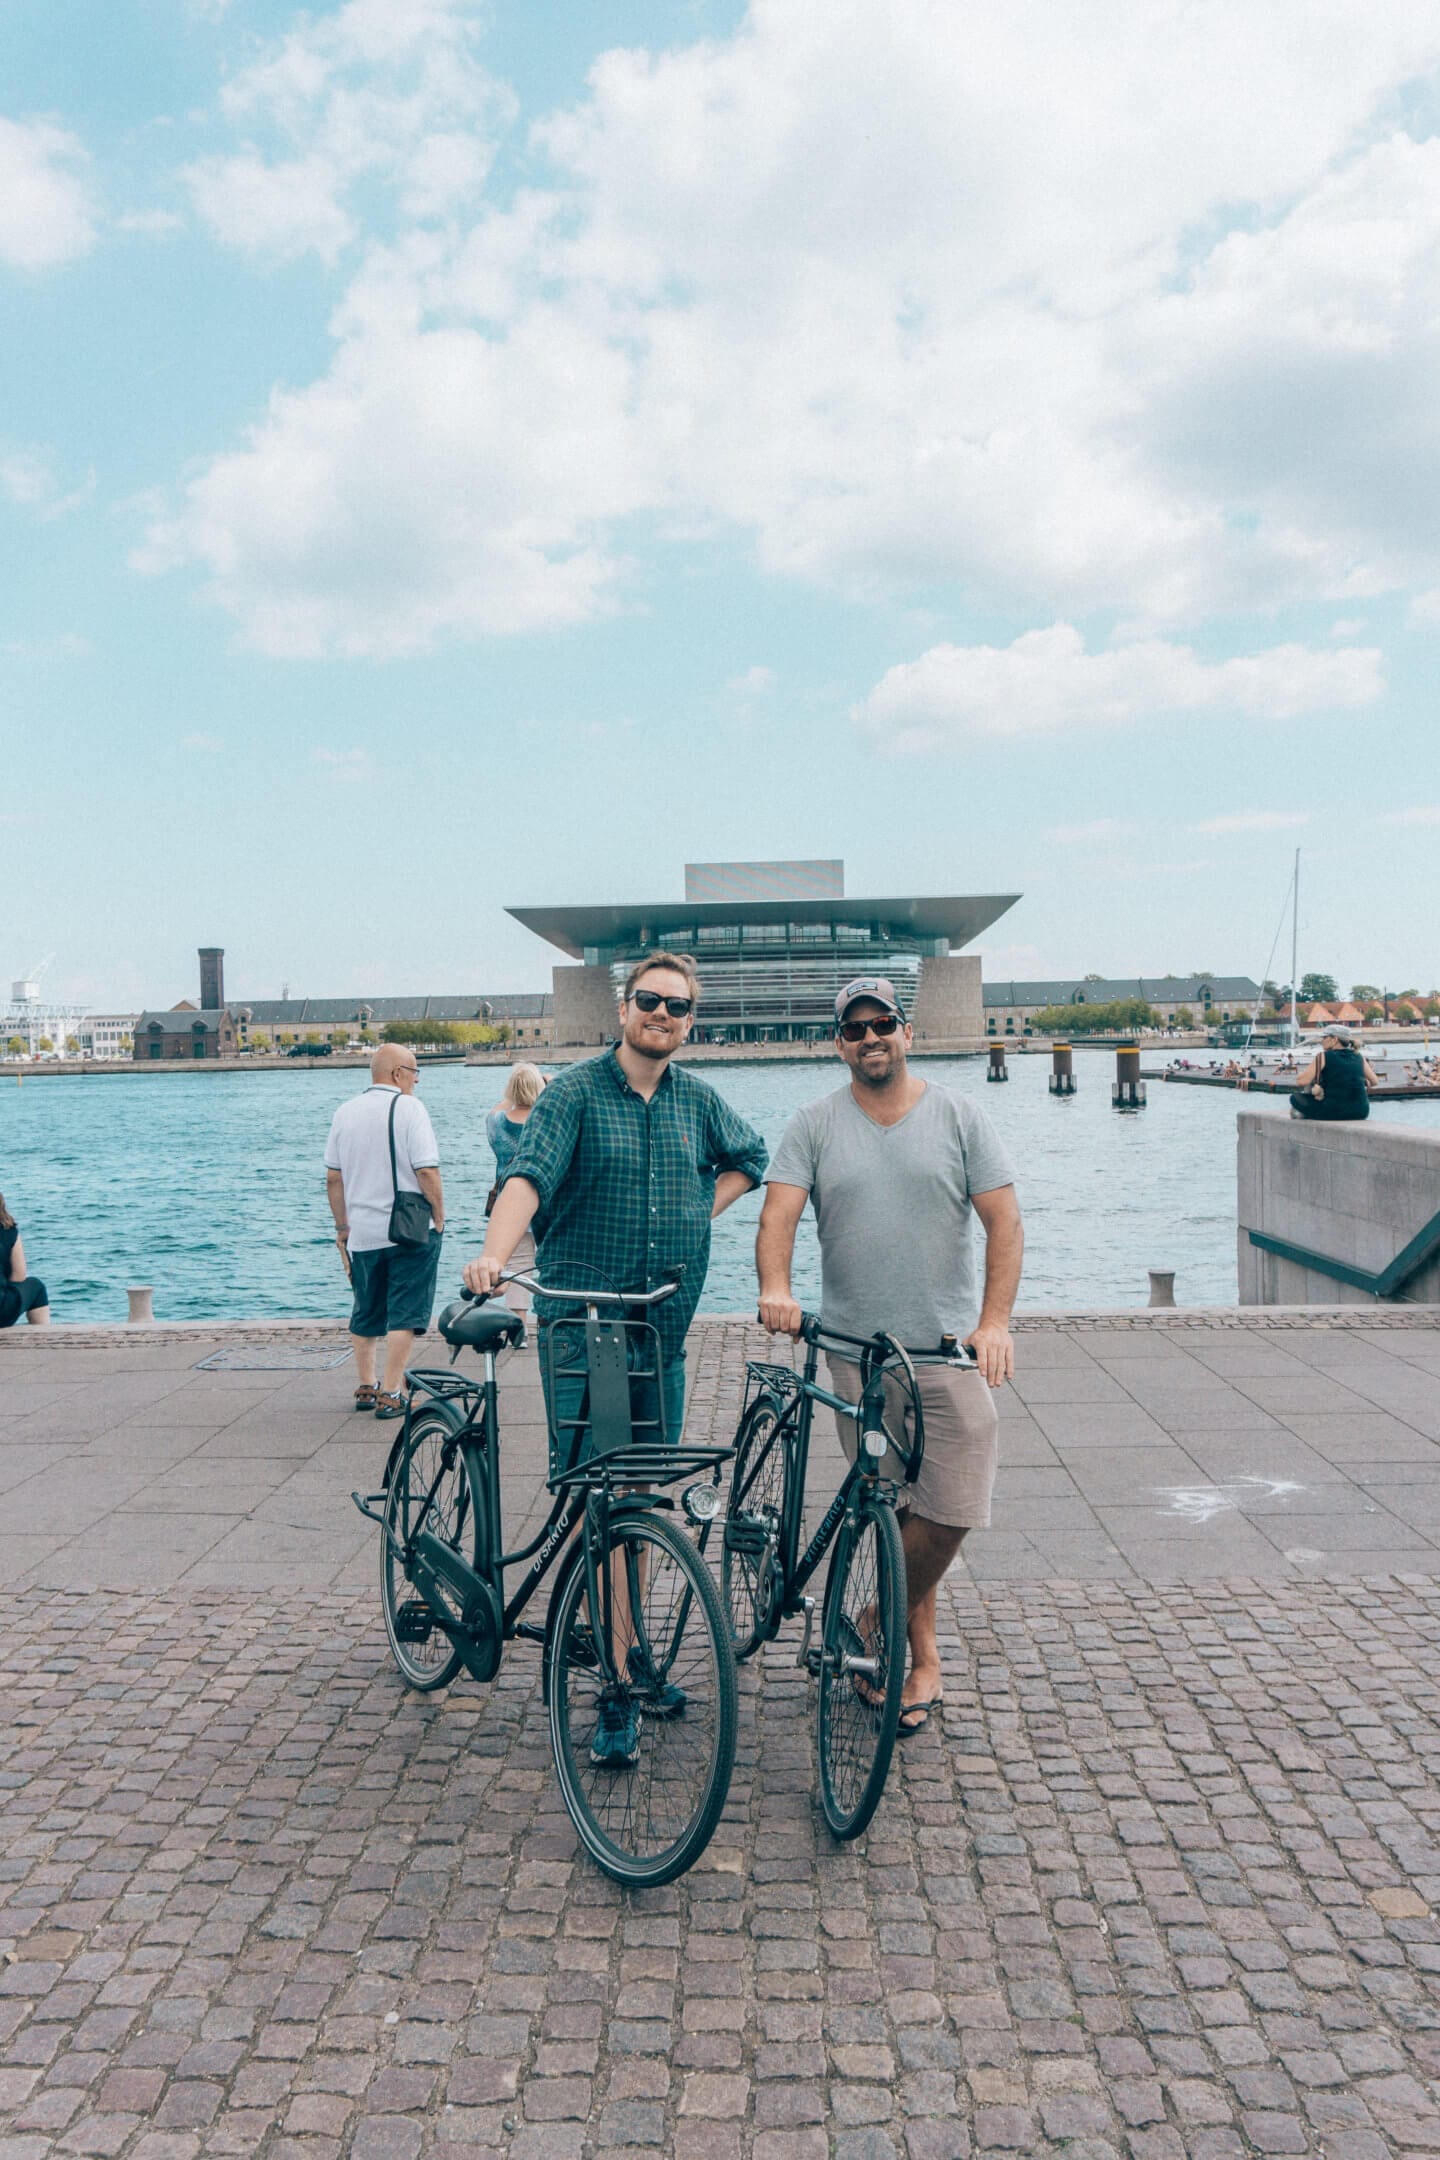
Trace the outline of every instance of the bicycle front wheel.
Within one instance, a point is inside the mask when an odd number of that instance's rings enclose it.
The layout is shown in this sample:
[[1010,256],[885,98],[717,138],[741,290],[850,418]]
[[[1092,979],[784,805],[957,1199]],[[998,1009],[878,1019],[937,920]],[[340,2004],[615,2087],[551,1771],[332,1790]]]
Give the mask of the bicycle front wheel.
[[770,1396],[760,1396],[747,1408],[737,1433],[726,1519],[723,1525],[721,1572],[725,1603],[736,1658],[748,1658],[773,1632],[780,1605],[779,1565],[786,1483],[791,1453],[779,1431],[780,1408]]
[[894,1507],[872,1497],[862,1501],[855,1518],[842,1526],[831,1565],[824,1606],[818,1696],[818,1752],[822,1804],[827,1824],[838,1839],[854,1839],[868,1826],[882,1795],[898,1729],[905,1669],[906,1603],[903,1547]]
[[586,1850],[612,1879],[634,1886],[660,1886],[687,1870],[706,1847],[725,1804],[736,1748],[737,1686],[733,1651],[713,1575],[687,1535],[654,1513],[613,1516],[607,1552],[596,1554],[597,1582],[610,1570],[612,1641],[617,1684],[606,1686],[588,1603],[583,1548],[578,1545],[557,1588],[546,1653],[551,1741],[563,1799]]
[[396,1665],[409,1686],[423,1692],[436,1691],[452,1682],[463,1660],[439,1621],[405,1576],[402,1550],[418,1528],[426,1497],[440,1478],[423,1526],[473,1566],[479,1566],[479,1514],[466,1453],[453,1443],[461,1422],[454,1413],[436,1405],[412,1416],[408,1435],[401,1443],[386,1492],[380,1556],[381,1597],[387,1635]]

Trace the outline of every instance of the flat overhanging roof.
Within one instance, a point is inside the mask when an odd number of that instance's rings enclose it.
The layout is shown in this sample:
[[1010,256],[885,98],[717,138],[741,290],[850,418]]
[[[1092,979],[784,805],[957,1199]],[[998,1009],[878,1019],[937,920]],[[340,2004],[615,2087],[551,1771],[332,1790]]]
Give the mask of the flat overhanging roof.
[[877,898],[767,899],[698,904],[681,901],[590,907],[508,908],[513,918],[570,957],[582,958],[586,948],[626,947],[641,943],[662,944],[675,930],[771,924],[865,924],[878,921],[898,932],[947,941],[952,950],[970,943],[1018,901],[1019,894],[978,896]]

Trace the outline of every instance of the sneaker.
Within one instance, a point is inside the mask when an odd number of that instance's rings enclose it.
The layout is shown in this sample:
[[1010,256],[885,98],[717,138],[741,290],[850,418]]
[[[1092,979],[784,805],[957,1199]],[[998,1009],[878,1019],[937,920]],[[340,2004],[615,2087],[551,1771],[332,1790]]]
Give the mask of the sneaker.
[[639,1758],[639,1713],[632,1699],[616,1700],[607,1696],[600,1703],[598,1719],[590,1750],[590,1760],[598,1767],[616,1770],[633,1766]]
[[630,1648],[627,1660],[627,1669],[631,1682],[642,1697],[647,1714],[661,1718],[672,1718],[683,1713],[687,1704],[686,1692],[677,1685],[661,1680],[654,1670],[653,1664],[637,1643]]

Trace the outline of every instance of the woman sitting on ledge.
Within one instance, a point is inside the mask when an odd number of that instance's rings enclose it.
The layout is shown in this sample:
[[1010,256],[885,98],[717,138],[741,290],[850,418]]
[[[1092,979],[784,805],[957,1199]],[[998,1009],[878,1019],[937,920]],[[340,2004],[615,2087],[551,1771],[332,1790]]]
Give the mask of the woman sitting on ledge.
[[1379,1084],[1376,1073],[1355,1045],[1355,1039],[1348,1029],[1337,1027],[1326,1030],[1319,1053],[1297,1077],[1297,1087],[1289,1098],[1292,1116],[1323,1121],[1364,1120],[1369,1116],[1368,1089]]
[[0,1194],[0,1329],[9,1328],[24,1314],[31,1325],[48,1325],[51,1319],[47,1292],[43,1281],[27,1276],[24,1250],[17,1225],[5,1206],[4,1197]]

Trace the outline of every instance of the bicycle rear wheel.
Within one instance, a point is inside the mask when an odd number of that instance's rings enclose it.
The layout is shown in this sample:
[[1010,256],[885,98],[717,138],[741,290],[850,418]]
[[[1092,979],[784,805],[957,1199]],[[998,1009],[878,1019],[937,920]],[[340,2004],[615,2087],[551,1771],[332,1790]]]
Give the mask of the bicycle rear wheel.
[[827,1823],[837,1839],[854,1839],[868,1826],[883,1792],[899,1724],[905,1667],[906,1629],[905,1563],[895,1508],[872,1497],[863,1500],[854,1519],[842,1525],[831,1565],[824,1606],[818,1694],[818,1751],[822,1804]]
[[[424,1526],[472,1566],[478,1566],[479,1512],[466,1454],[456,1445],[448,1466],[442,1468],[446,1446],[458,1432],[462,1422],[455,1413],[436,1404],[413,1415],[407,1437],[401,1442],[386,1492],[380,1557],[381,1597],[387,1635],[396,1665],[409,1686],[426,1693],[451,1683],[462,1666],[461,1656],[433,1613],[406,1578],[400,1550],[418,1528],[420,1512],[438,1472],[441,1479]],[[454,1617],[461,1618],[458,1600]]]
[[[597,1580],[613,1564],[612,1581],[625,1585],[615,1616],[615,1634],[623,1633],[620,1612],[627,1600],[632,1618],[616,1649],[625,1649],[618,1686],[607,1687],[599,1664],[587,1598],[583,1546],[578,1542],[557,1588],[546,1650],[551,1739],[562,1796],[583,1844],[604,1871],[619,1882],[639,1886],[664,1885],[692,1865],[710,1839],[727,1797],[736,1740],[737,1686],[733,1653],[714,1577],[688,1536],[656,1514],[639,1512],[612,1517],[608,1552],[597,1556]],[[633,1719],[634,1760],[607,1766],[591,1759],[603,1712]]]
[[722,1539],[721,1574],[725,1605],[737,1659],[749,1657],[774,1631],[780,1608],[779,1556],[791,1451],[779,1433],[780,1405],[770,1396],[760,1396],[747,1408],[736,1435],[736,1449]]

